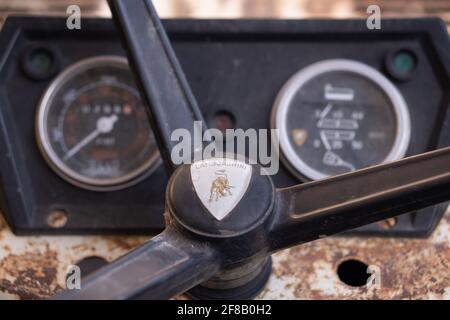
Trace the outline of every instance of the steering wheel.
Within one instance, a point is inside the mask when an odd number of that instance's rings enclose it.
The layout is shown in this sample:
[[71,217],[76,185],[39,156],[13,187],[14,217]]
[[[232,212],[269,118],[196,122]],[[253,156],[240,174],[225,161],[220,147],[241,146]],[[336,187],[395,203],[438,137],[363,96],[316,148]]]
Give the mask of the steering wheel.
[[[150,0],[109,0],[110,6],[143,97],[149,108],[150,119],[164,163],[171,177],[166,190],[165,230],[147,243],[83,279],[81,290],[65,290],[56,295],[54,299],[167,299],[185,292],[195,299],[248,299],[256,296],[266,284],[271,272],[271,253],[381,220],[450,200],[450,148],[443,149],[334,177],[283,189],[275,189],[270,176],[260,174],[260,166],[246,163],[228,156],[201,160],[189,165],[177,165],[171,161],[171,152],[176,143],[171,140],[172,131],[182,128],[193,134],[200,134],[193,126],[193,122],[204,120],[156,12]],[[214,196],[214,192],[237,192],[236,204],[227,210],[219,206],[212,210],[205,203],[204,197]],[[209,181],[214,172],[226,169],[233,175],[233,190],[227,179]],[[202,144],[193,146],[192,154],[202,151]]]

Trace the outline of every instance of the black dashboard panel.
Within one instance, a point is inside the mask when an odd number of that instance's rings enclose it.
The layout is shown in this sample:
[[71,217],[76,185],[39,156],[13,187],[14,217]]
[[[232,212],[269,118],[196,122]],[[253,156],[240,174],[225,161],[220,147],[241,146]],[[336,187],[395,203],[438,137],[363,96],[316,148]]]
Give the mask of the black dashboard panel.
[[[406,157],[450,144],[448,104],[448,88],[450,84],[450,47],[445,25],[439,19],[413,19],[409,20],[383,20],[383,29],[378,31],[367,30],[364,20],[307,20],[303,21],[245,20],[169,20],[164,22],[184,71],[206,119],[212,126],[215,115],[225,112],[233,116],[237,128],[270,129],[270,119],[274,102],[281,88],[292,75],[315,62],[331,59],[348,59],[364,63],[384,74],[402,94],[408,106],[411,120],[411,135]],[[167,177],[162,166],[143,181],[127,189],[100,193],[81,189],[66,182],[53,172],[41,156],[35,141],[35,123],[36,107],[53,78],[65,68],[83,59],[101,55],[125,56],[112,22],[105,19],[83,19],[82,30],[67,30],[64,18],[17,18],[7,19],[0,36],[0,177],[2,209],[15,233],[93,233],[116,232],[144,233],[163,228],[164,196]],[[396,223],[387,228],[377,224],[358,229],[356,233],[402,236],[425,236],[433,230],[445,210],[445,204],[398,217]],[[52,52],[56,61],[54,72],[45,77],[36,77],[25,68],[27,53],[37,48]],[[418,63],[413,73],[405,79],[397,76],[390,67],[389,58],[398,51],[413,52]],[[273,177],[277,188],[292,186],[302,181],[282,164],[279,173]],[[51,228],[48,223],[49,214],[58,210],[67,212],[68,222],[61,228]]]

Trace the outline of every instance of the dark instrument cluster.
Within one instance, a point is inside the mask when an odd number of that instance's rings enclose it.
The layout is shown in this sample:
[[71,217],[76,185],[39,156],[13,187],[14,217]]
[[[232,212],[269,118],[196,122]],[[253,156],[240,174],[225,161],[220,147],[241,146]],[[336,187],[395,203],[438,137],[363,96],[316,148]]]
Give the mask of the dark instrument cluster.
[[[280,188],[328,177],[391,161],[450,145],[450,117],[448,113],[450,76],[450,45],[445,25],[438,19],[385,20],[381,31],[368,30],[363,20],[308,20],[304,21],[264,20],[168,20],[164,23],[188,80],[210,128],[279,129],[281,167],[273,182]],[[14,232],[22,234],[37,233],[149,233],[163,228],[164,196],[167,179],[146,113],[112,22],[106,19],[84,19],[82,30],[68,30],[62,18],[12,17],[7,20],[0,34],[0,206]],[[393,220],[356,229],[353,233],[395,236],[426,236],[433,230],[446,208],[444,204],[401,216]]]

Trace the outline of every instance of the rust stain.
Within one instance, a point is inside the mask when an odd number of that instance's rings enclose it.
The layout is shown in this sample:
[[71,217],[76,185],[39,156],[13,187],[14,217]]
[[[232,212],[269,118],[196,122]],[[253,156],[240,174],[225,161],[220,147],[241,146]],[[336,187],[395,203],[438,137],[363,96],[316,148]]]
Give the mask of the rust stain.
[[55,251],[48,250],[44,252],[28,252],[21,255],[10,254],[0,261],[0,291],[12,294],[17,295],[22,299],[41,299],[46,298],[52,295],[61,288],[57,283],[57,277],[58,257]]
[[[259,297],[265,299],[441,299],[450,297],[450,211],[441,222],[437,229],[429,239],[394,239],[337,237],[324,239],[293,248],[274,255],[274,268],[269,284]],[[52,295],[64,286],[65,272],[68,266],[90,256],[99,256],[111,261],[146,241],[149,237],[105,236],[16,237],[6,225],[0,232],[0,296],[25,299],[42,299]],[[381,272],[381,288],[351,287],[343,283],[337,275],[337,268],[342,261],[351,258],[356,259],[370,265],[378,266]]]
[[[264,298],[278,294],[278,298],[322,299],[443,299],[450,285],[450,245],[445,241],[440,243],[432,238],[428,239],[345,238],[340,236],[317,241],[293,248],[275,255],[274,262],[273,280],[260,296]],[[342,282],[337,275],[337,268],[342,261],[353,258],[372,266],[377,266],[381,272],[381,288],[359,287],[351,287]],[[449,228],[449,214],[442,220],[441,233],[445,233]],[[276,282],[280,283],[279,293],[275,293]],[[435,232],[435,238],[439,237],[439,233]]]

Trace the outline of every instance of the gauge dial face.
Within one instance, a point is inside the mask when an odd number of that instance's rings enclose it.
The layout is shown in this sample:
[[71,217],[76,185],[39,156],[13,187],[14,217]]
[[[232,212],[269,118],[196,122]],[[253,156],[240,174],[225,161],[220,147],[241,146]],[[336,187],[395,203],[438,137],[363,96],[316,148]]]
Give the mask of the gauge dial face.
[[272,118],[272,126],[280,130],[279,140],[283,158],[296,176],[313,180],[320,179],[374,165],[399,159],[405,155],[410,140],[410,119],[408,109],[404,100],[400,93],[389,80],[376,70],[367,65],[352,60],[327,60],[312,65],[302,70],[291,78],[281,91],[275,103]]
[[61,177],[78,186],[87,189],[101,191],[121,189],[136,183],[148,175],[159,164],[159,155],[155,140],[151,130],[145,108],[142,102],[125,59],[120,57],[100,56],[81,61],[70,67],[54,80],[42,98],[37,115],[37,140],[42,153],[50,165]]

